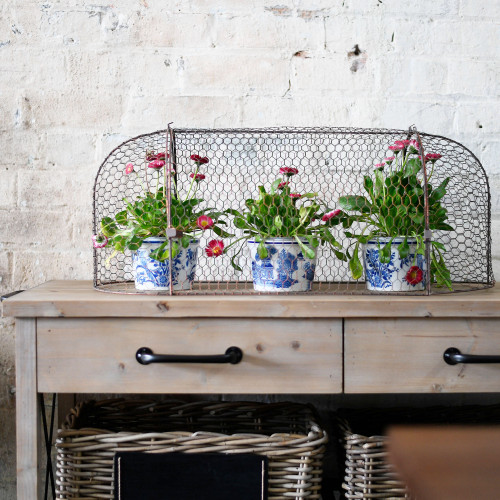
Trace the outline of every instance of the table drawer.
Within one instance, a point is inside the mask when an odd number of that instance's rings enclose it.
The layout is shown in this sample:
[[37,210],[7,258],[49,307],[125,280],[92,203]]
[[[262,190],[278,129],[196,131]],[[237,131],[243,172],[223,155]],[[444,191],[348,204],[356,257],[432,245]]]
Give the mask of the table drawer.
[[345,319],[345,393],[408,393],[451,392],[500,392],[500,364],[459,364],[451,366],[443,361],[443,352],[450,347],[456,347],[464,354],[500,354],[500,319],[443,319],[428,318],[420,319]]
[[[42,318],[37,321],[38,390],[42,392],[173,393],[340,393],[342,389],[342,320],[325,319],[134,319],[93,318],[89,319]],[[229,346],[241,347],[244,359],[238,364],[207,364],[179,363],[140,365],[134,357],[139,347],[150,347],[155,354],[223,354]]]

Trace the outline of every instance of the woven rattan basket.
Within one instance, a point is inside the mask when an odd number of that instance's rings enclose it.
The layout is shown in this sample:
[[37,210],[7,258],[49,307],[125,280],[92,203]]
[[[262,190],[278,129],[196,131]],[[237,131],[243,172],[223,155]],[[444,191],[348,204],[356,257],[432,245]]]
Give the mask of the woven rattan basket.
[[449,407],[439,406],[423,408],[393,408],[362,410],[350,410],[342,409],[338,411],[336,420],[339,439],[345,454],[344,480],[342,486],[346,499],[382,499],[386,500],[405,499],[416,500],[400,479],[389,462],[386,448],[387,440],[384,434],[387,427],[393,424],[454,424],[469,425],[484,424],[493,425],[500,424],[500,405],[496,405],[466,405],[458,407]]
[[176,452],[196,453],[217,452],[229,454],[252,453],[268,456],[268,500],[303,499],[321,499],[322,462],[328,435],[318,426],[313,407],[295,403],[197,402],[193,403],[114,399],[98,402],[93,401],[81,403],[71,411],[57,437],[57,499],[113,499],[113,456],[118,451],[137,451],[161,453]]

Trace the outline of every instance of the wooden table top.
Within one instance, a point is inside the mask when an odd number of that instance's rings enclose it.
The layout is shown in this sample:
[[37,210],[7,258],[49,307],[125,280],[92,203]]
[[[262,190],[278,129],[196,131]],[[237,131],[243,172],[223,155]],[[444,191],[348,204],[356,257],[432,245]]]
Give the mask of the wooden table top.
[[390,459],[398,472],[418,500],[492,500],[500,498],[500,426],[495,427],[451,426],[427,427],[419,426],[405,427],[401,426],[390,429],[388,435],[388,447]]
[[3,303],[3,315],[19,317],[240,317],[299,318],[398,317],[410,318],[435,317],[451,318],[456,317],[500,317],[500,286],[476,291],[426,296],[366,294],[362,295],[342,294],[261,295],[257,294],[220,295],[186,294],[180,296],[106,293],[94,289],[91,281],[61,281],[48,282],[7,299]]

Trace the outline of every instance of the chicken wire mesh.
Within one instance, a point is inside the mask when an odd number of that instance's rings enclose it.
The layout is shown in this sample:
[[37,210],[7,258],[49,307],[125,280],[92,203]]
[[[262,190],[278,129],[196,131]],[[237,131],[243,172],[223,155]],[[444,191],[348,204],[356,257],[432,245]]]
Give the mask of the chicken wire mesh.
[[94,185],[94,286],[99,290],[124,293],[182,294],[287,293],[384,293],[425,294],[472,290],[494,286],[491,261],[490,193],[487,177],[478,159],[465,146],[447,138],[418,132],[413,126],[408,131],[346,128],[202,129],[168,129],[135,137],[115,148],[100,166]]

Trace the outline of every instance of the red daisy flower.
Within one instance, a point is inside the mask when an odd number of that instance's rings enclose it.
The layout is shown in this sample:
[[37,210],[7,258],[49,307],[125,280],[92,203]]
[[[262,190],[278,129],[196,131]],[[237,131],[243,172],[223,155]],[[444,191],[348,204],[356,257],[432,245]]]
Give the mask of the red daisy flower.
[[281,167],[279,171],[280,173],[285,175],[288,176],[292,176],[297,174],[298,173],[298,169],[293,167]]
[[198,166],[203,164],[207,164],[209,161],[210,160],[206,157],[201,157],[201,156],[196,154],[192,154],[190,157],[190,159],[194,161]]
[[165,161],[161,160],[153,160],[148,164],[148,168],[156,169],[156,170],[160,169],[165,165]]
[[201,174],[199,173],[195,175],[196,174],[192,173],[191,172],[190,177],[195,179],[195,181],[198,181],[203,180],[207,177],[203,174]]
[[408,271],[405,277],[406,282],[411,285],[415,285],[419,283],[423,280],[423,271],[417,266],[412,266]]
[[443,156],[437,153],[427,153],[425,156],[425,160],[433,163],[438,160]]
[[298,193],[290,193],[289,196],[293,199],[297,199],[301,198],[302,195]]
[[208,242],[208,246],[205,250],[207,256],[212,257],[217,257],[223,254],[224,252],[224,244],[222,240],[212,240]]
[[284,182],[279,183],[277,187],[278,189],[282,189],[290,184],[286,181]]
[[133,172],[134,171],[134,167],[132,163],[128,163],[125,168],[125,174],[127,174],[127,175]]

